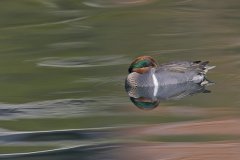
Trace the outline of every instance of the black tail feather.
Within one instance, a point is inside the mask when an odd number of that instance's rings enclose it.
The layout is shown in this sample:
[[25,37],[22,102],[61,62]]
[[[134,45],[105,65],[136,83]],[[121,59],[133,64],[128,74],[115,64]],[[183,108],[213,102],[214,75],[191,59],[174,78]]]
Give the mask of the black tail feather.
[[201,63],[202,64],[200,65],[205,67],[208,63],[209,65],[209,61],[205,61]]

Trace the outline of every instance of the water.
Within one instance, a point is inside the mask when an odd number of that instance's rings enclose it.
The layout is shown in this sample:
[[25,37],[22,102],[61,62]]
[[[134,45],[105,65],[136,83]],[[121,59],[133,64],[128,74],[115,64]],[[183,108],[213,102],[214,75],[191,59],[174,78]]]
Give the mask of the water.
[[[136,159],[137,153],[130,145],[137,146],[142,154],[141,147],[146,147],[146,154],[159,155],[150,149],[154,146],[149,140],[150,136],[161,136],[154,139],[155,143],[164,141],[163,150],[162,158],[180,158],[184,152],[186,157],[194,156],[185,151],[178,155],[176,150],[167,150],[168,145],[176,145],[169,142],[176,142],[178,146],[182,144],[177,141],[185,142],[182,148],[196,144],[200,141],[204,141],[211,146],[212,135],[218,137],[222,130],[218,131],[220,122],[229,127],[223,137],[215,138],[214,141],[230,141],[239,142],[239,133],[237,129],[240,102],[239,98],[240,76],[240,41],[239,37],[240,29],[239,13],[240,3],[236,0],[221,0],[217,2],[208,0],[124,0],[120,1],[114,0],[24,0],[20,2],[16,0],[0,0],[0,103],[0,141],[1,145],[0,150],[1,158],[18,159],[30,158],[35,159],[76,159],[80,158],[89,159],[122,159],[124,148],[129,145],[129,151],[133,151],[129,157],[124,153],[125,159]],[[177,101],[173,100],[161,102],[158,107],[150,111],[139,110],[130,100],[124,90],[124,82],[129,64],[134,58],[141,55],[149,55],[155,58],[160,63],[176,60],[208,60],[217,67],[209,72],[208,77],[217,84],[208,87],[212,92],[208,94],[197,94]],[[185,129],[174,131],[175,135],[168,137],[162,134],[161,127],[171,128],[178,124],[189,125],[197,123],[202,126],[197,135]],[[141,127],[147,130],[154,124],[157,126],[152,132],[141,134]],[[202,121],[212,124],[213,132],[206,128]],[[228,155],[235,155],[236,146],[232,146]],[[189,139],[187,135],[191,135],[194,143],[188,145]],[[155,131],[159,124],[161,132]],[[214,147],[221,150],[221,146]],[[172,133],[170,129],[167,135]],[[177,154],[170,156],[173,152]],[[208,151],[203,151],[200,155]]]

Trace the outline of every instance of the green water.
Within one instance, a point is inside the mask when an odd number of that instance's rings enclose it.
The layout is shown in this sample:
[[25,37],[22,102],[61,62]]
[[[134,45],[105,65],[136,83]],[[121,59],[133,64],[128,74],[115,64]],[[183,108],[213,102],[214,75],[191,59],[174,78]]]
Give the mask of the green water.
[[[240,75],[240,45],[239,41],[240,27],[239,12],[240,2],[236,0],[221,0],[216,2],[208,0],[157,0],[144,3],[119,3],[125,1],[107,0],[7,0],[0,0],[0,7],[0,127],[3,133],[7,131],[24,131],[28,130],[35,131],[61,129],[82,129],[92,127],[116,127],[137,124],[159,123],[200,119],[218,116],[219,113],[199,114],[209,110],[226,110],[219,115],[229,116],[239,116]],[[208,88],[213,92],[209,94],[200,94],[177,101],[162,102],[159,107],[171,111],[163,112],[159,110],[148,112],[138,110],[130,101],[124,89],[124,80],[126,76],[129,63],[136,57],[142,55],[151,55],[161,63],[173,60],[207,60],[218,67],[208,73],[210,79],[217,84]],[[7,153],[18,152],[18,147],[13,145],[13,150],[9,151],[7,143]],[[187,111],[192,111],[190,115],[181,112],[178,107],[182,107]]]

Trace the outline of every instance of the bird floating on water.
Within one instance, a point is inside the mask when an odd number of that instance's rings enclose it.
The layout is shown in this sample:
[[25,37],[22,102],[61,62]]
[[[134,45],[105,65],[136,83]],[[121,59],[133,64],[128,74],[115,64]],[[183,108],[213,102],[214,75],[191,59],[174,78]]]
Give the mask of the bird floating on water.
[[167,85],[172,84],[178,84],[182,83],[191,82],[196,83],[201,85],[205,85],[214,83],[206,79],[206,73],[211,69],[215,68],[215,66],[209,66],[209,61],[175,61],[159,65],[158,64],[152,57],[148,56],[141,56],[137,58],[130,64],[129,70],[128,68],[129,74],[126,80],[126,85],[130,86],[131,87],[155,87]]
[[137,106],[142,109],[147,109],[147,110],[155,108],[161,100],[176,100],[181,99],[187,96],[202,92],[205,93],[211,92],[205,89],[206,85],[215,84],[206,78],[206,74],[209,70],[214,68],[216,66],[209,66],[209,61],[175,61],[159,65],[157,63],[152,57],[148,56],[140,56],[133,61],[128,69],[129,73],[126,79],[125,83],[125,87],[127,92],[130,97],[131,101]]

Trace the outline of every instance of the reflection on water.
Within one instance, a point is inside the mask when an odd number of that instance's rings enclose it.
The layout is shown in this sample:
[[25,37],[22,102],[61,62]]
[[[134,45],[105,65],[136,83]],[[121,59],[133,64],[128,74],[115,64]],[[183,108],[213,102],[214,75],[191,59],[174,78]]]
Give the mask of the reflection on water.
[[171,84],[162,86],[158,86],[157,92],[158,93],[154,94],[155,87],[134,87],[126,86],[126,90],[131,100],[138,108],[146,110],[153,109],[159,105],[162,101],[171,100],[179,100],[187,96],[189,96],[193,95],[197,93],[210,93],[210,91],[205,89],[205,85],[202,85],[198,83],[188,82],[184,83],[176,84]]
[[[0,0],[0,7],[0,154],[0,159],[95,159],[193,159],[239,159],[239,122],[240,69],[239,65],[240,59],[240,41],[239,37],[240,31],[240,0],[222,0],[216,1],[204,0],[61,0]],[[159,88],[159,96],[152,99],[152,88],[140,88],[131,99],[137,103],[141,102],[148,103],[160,98],[161,107],[156,108],[148,112],[142,112],[131,103],[124,90],[124,80],[130,60],[141,55],[148,55],[153,56],[161,63],[177,60],[208,60],[217,67],[208,75],[217,85],[211,86],[211,94],[194,94],[207,91],[205,87],[189,84]],[[113,130],[120,127],[130,127],[125,130],[121,128],[116,135]],[[165,101],[165,99],[178,99],[178,101]]]

